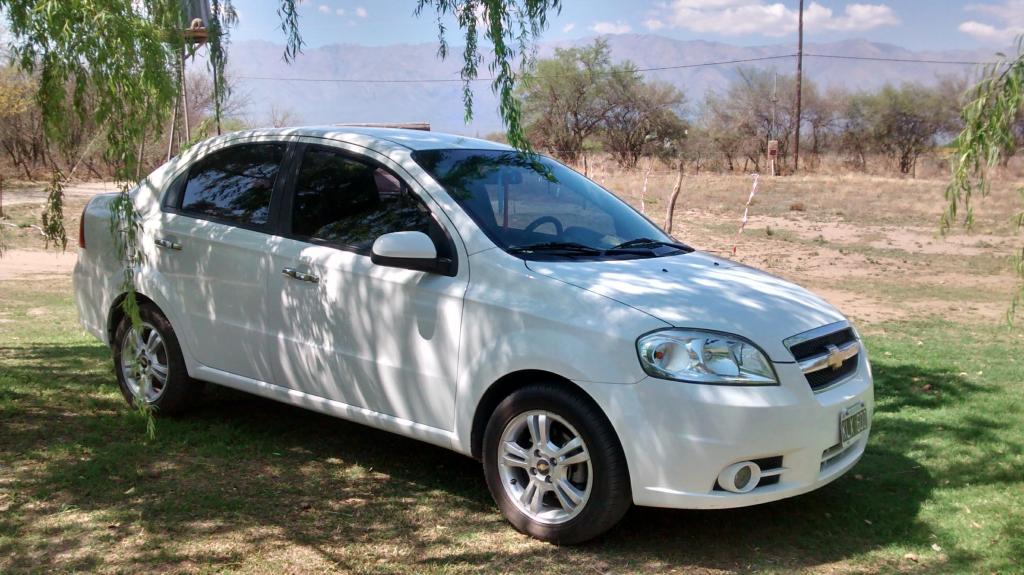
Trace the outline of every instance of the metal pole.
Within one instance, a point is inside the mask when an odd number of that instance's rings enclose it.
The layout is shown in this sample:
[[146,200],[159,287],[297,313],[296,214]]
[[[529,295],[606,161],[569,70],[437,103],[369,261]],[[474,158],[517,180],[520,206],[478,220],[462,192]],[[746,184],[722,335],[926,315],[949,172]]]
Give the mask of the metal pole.
[[796,84],[796,119],[794,145],[794,172],[798,170],[799,164],[800,129],[802,114],[801,104],[802,86],[802,63],[803,41],[803,23],[804,1],[800,0],[799,5],[798,28],[798,44],[797,61]]
[[180,89],[175,98],[175,103],[172,114],[167,148],[166,161],[170,160],[172,156],[173,146],[175,136],[177,129],[177,123],[179,108],[180,108],[181,94]]
[[185,69],[185,64],[186,54],[185,49],[183,46],[180,71],[181,79],[181,89],[184,125],[184,136],[186,145],[191,142],[188,102]]
[[777,105],[778,101],[777,90],[777,71],[774,71],[773,76],[773,85],[771,97],[772,109],[772,116],[770,132],[768,136],[768,140],[774,139],[776,138],[777,120]]
[[221,122],[221,107],[220,84],[218,74],[217,67],[213,65],[213,82],[215,117],[217,135],[222,135]]

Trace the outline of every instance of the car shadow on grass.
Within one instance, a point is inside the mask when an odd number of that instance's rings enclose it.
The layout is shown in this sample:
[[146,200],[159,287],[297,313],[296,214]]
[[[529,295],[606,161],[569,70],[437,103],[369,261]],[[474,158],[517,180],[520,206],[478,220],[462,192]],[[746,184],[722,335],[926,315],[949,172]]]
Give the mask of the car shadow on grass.
[[[986,391],[954,374],[880,362],[875,365],[878,405],[871,444],[861,463],[845,477],[817,491],[792,499],[744,509],[693,511],[634,508],[614,530],[589,544],[568,549],[537,543],[514,532],[501,518],[487,493],[479,463],[435,446],[211,385],[202,405],[185,417],[159,418],[155,440],[146,441],[140,418],[120,404],[106,349],[98,346],[37,346],[0,349],[8,373],[0,376],[0,459],[10,470],[4,473],[7,511],[0,520],[0,555],[9,557],[6,570],[105,570],[253,568],[265,564],[312,570],[490,572],[664,571],[674,568],[784,571],[840,562],[885,546],[926,546],[933,531],[917,517],[936,485],[934,473],[908,454],[934,432],[933,426],[899,416],[904,408],[938,409]],[[956,466],[976,466],[970,482],[1004,482],[1001,472],[968,460]],[[984,421],[945,430],[966,440],[986,431]],[[965,552],[946,549],[966,564],[974,559]]]

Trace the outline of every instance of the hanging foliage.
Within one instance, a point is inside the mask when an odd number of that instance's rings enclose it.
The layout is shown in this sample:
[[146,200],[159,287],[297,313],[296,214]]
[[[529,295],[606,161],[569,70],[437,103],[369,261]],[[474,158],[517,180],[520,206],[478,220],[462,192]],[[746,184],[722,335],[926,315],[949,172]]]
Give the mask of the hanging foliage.
[[[123,264],[122,291],[128,294],[123,300],[124,311],[137,329],[141,324],[135,298],[135,271],[139,261],[138,220],[128,184],[139,170],[140,150],[147,133],[159,131],[172,107],[177,91],[173,70],[176,56],[183,50],[183,15],[179,0],[0,0],[0,10],[8,17],[12,57],[23,70],[39,75],[37,98],[47,140],[58,145],[65,143],[69,118],[91,118],[103,130],[106,158],[115,168],[115,177],[122,182],[120,196],[113,202],[110,228]],[[64,249],[67,243],[63,212],[63,175],[55,169],[44,214],[44,228],[47,238]],[[153,435],[154,421],[145,401],[134,402],[146,416],[148,434]]]
[[493,54],[487,66],[492,75],[492,89],[498,97],[500,115],[506,128],[508,143],[517,149],[530,150],[523,130],[519,100],[514,96],[518,75],[516,63],[518,57],[520,70],[526,70],[533,56],[535,42],[546,27],[549,12],[559,12],[562,0],[417,0],[416,15],[420,15],[428,6],[436,11],[439,43],[438,55],[445,59],[448,54],[447,32],[444,23],[444,17],[451,15],[455,17],[464,37],[462,77],[465,119],[467,123],[472,119],[473,101],[471,82],[478,77],[479,65],[485,60],[478,44],[481,34],[492,46]]
[[[990,173],[1004,158],[1013,152],[1015,145],[1014,124],[1024,111],[1024,35],[1018,37],[1016,58],[1002,57],[1000,61],[987,67],[980,82],[970,92],[970,100],[961,113],[965,125],[955,141],[951,159],[952,177],[945,191],[947,206],[941,221],[942,231],[947,231],[955,224],[962,208],[964,215],[964,225],[969,228],[973,223],[972,195],[986,196],[991,186]],[[1018,287],[1008,314],[1011,322],[1017,308],[1024,302],[1024,249],[1014,258],[1014,268],[1019,278]],[[1018,228],[1024,227],[1024,210],[1014,217]],[[1024,186],[1017,190],[1024,201]]]
[[66,249],[68,241],[63,219],[64,175],[60,170],[55,168],[52,174],[52,178],[47,190],[47,198],[42,216],[42,226],[47,248],[52,242],[55,247],[59,247],[62,251]]
[[215,123],[218,136],[221,132],[222,118],[224,104],[231,93],[225,74],[227,66],[227,52],[226,47],[229,41],[229,30],[237,21],[237,15],[229,0],[212,0],[212,12],[211,19],[208,25],[209,37],[209,63],[213,79],[213,102]]

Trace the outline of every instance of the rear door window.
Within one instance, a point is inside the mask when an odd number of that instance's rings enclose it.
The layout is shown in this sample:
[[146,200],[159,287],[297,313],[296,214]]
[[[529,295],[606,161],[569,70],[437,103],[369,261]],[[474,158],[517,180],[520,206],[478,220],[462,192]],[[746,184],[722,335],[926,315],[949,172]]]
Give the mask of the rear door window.
[[342,152],[322,147],[311,146],[306,149],[297,175],[292,210],[292,236],[368,253],[377,237],[387,233],[399,231],[420,231],[431,236],[441,256],[448,252],[448,242],[442,228],[436,222],[427,208],[396,175],[372,163],[356,159]]
[[282,142],[237,145],[212,153],[192,166],[182,196],[180,210],[187,214],[240,226],[261,229],[266,227],[269,221],[270,203],[286,147]]

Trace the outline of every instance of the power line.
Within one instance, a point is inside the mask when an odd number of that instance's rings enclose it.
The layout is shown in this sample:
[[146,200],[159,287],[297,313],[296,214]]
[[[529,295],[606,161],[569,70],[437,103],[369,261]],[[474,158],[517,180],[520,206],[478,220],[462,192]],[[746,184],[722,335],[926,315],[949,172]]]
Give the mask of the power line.
[[805,53],[803,57],[810,57],[832,59],[885,62],[923,63],[928,64],[961,65],[990,65],[997,64],[997,62],[954,60],[939,60],[904,58],[880,57],[841,55],[817,54],[809,54]]
[[[335,78],[285,77],[255,76],[238,75],[237,79],[265,81],[317,82],[322,83],[379,83],[383,84],[402,83],[449,83],[454,82],[461,83],[465,80],[458,78],[395,79],[369,79]],[[793,57],[794,54],[778,55],[687,64],[642,68],[635,68],[631,70],[638,73],[736,64],[781,59]],[[469,80],[475,82],[492,81],[494,77],[477,77]],[[622,70],[608,73],[620,73],[629,72],[629,70]]]
[[[461,83],[465,81],[461,78],[385,79],[335,78],[257,76],[240,75],[234,77],[241,80],[353,84],[404,84],[427,83]],[[941,60],[840,55],[803,53],[804,58],[817,58],[862,61],[954,65],[967,65],[976,66],[997,64],[994,62],[955,60]],[[793,58],[797,57],[796,53],[686,64],[640,68],[635,68],[631,71],[639,73],[686,69],[737,64]],[[472,82],[486,82],[493,81],[494,77],[478,77],[468,80]],[[605,73],[617,73],[628,72],[627,69]]]
[[[321,83],[364,83],[379,84],[402,83],[437,83],[456,82],[460,83],[464,80],[457,78],[406,79],[361,79],[337,78],[283,77],[254,76],[238,75],[233,77],[244,80],[271,81],[306,82]],[[476,78],[469,81],[488,81],[492,78]]]
[[693,68],[724,65],[761,61],[783,59],[794,57],[795,54],[778,55],[750,58],[708,62],[670,66],[643,68],[636,68],[635,72],[643,72],[667,70]]

